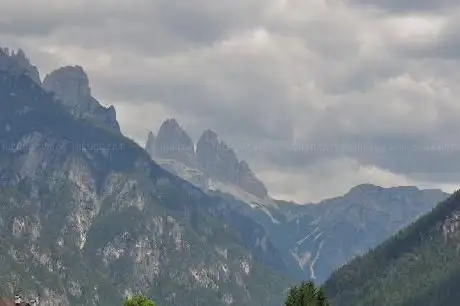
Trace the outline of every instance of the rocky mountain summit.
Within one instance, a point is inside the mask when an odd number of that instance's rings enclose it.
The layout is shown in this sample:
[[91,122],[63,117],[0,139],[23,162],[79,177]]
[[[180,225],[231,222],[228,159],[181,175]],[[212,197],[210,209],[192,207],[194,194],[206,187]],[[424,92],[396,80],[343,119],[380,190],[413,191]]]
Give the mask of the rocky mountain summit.
[[91,90],[89,84],[89,80],[87,75],[81,66],[66,66],[58,69],[52,72],[45,77],[43,83],[43,87],[48,91],[54,93],[56,98],[69,108],[72,114],[77,117],[91,120],[97,124],[118,132],[121,130],[116,119],[116,114],[114,106],[104,107],[91,95]]
[[[232,185],[239,188],[243,191],[260,199],[264,199],[268,197],[268,191],[264,185],[251,170],[246,162],[238,160],[235,152],[227,143],[220,139],[217,133],[210,129],[204,131],[196,144],[196,149],[192,140],[185,130],[181,127],[175,119],[168,119],[161,125],[156,139],[152,132],[149,133],[145,148],[151,155],[154,160],[159,161],[163,159],[170,161],[177,162],[188,168],[188,172],[192,171],[194,175],[190,175],[184,174],[186,179],[188,179],[202,187],[209,188],[213,181]],[[178,166],[176,166],[172,171],[179,175],[181,171],[177,170]],[[169,165],[169,169],[174,168],[174,166]],[[207,181],[209,186],[203,186]]]
[[148,139],[148,146],[151,154],[160,158],[167,159],[176,160],[190,167],[195,167],[197,166],[195,154],[194,143],[190,137],[175,119],[169,119],[164,121],[159,130],[156,139],[152,133],[150,133]]
[[41,84],[38,68],[32,65],[22,49],[18,49],[15,53],[14,49],[10,51],[8,48],[4,48],[0,46],[0,70],[4,71],[8,71],[14,75],[20,75],[25,74],[30,78],[37,84]]

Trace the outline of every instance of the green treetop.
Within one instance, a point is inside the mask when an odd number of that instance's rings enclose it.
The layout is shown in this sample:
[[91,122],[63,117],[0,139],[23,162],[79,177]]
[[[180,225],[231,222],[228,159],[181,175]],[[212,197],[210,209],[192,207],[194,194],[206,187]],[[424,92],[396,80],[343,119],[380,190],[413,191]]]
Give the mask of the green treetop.
[[131,297],[126,299],[124,302],[124,306],[154,306],[156,305],[154,301],[150,300],[144,296],[142,295],[135,295]]
[[292,288],[290,290],[285,303],[285,306],[328,306],[330,305],[326,297],[322,288],[317,288],[313,282],[309,281],[310,282],[304,282],[299,286],[295,286]]

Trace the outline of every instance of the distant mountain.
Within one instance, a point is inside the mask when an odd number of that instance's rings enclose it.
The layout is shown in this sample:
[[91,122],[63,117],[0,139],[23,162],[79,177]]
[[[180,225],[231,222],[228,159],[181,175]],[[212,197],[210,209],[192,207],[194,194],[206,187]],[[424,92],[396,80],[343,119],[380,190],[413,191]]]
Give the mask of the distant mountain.
[[460,192],[456,192],[430,212],[382,244],[363,256],[357,258],[334,273],[325,285],[328,296],[332,298],[332,306],[363,306],[367,305],[382,306],[390,305],[395,306],[459,306],[460,294],[458,287],[460,275]]
[[292,205],[285,207],[283,212],[286,217],[284,221],[277,224],[266,223],[272,242],[280,249],[292,275],[296,275],[300,278],[312,278],[319,282],[324,282],[334,270],[349,261],[356,256],[363,254],[415,220],[423,214],[429,211],[440,201],[445,199],[448,195],[439,190],[420,190],[415,187],[406,187],[384,188],[367,184],[354,187],[344,196],[323,201],[317,204],[313,204],[296,207]]
[[195,145],[191,138],[173,117],[163,122],[156,137],[153,133],[149,132],[145,147],[153,160],[169,171],[189,181],[198,187],[208,192],[218,191],[230,194],[235,198],[253,206],[262,207],[266,212],[266,207],[273,207],[277,204],[269,197],[267,189],[251,170],[246,162],[238,159],[234,151],[227,143],[220,139],[216,132],[209,130],[205,130]]
[[123,296],[139,291],[152,297],[161,305],[217,306],[222,305],[280,305],[289,282],[269,267],[276,266],[283,270],[283,262],[262,226],[245,215],[230,208],[231,204],[219,197],[211,197],[189,183],[173,175],[154,163],[145,151],[118,131],[118,124],[111,111],[101,106],[90,94],[87,78],[81,68],[75,67],[62,68],[46,77],[43,86],[31,78],[27,61],[17,61],[15,53],[3,51],[0,55],[0,119],[0,295],[8,297],[20,289],[25,297],[40,295],[40,306],[87,305],[120,305]]
[[443,200],[449,195],[439,190],[420,190],[415,187],[384,188],[368,184],[360,185],[353,188],[344,196],[326,200],[316,204],[301,205],[270,199],[266,188],[250,169],[246,162],[238,160],[236,153],[211,130],[205,130],[195,146],[183,128],[173,119],[168,119],[161,125],[157,139],[150,133],[146,143],[146,149],[151,155],[153,159],[169,171],[189,181],[209,194],[223,198],[227,202],[233,204],[230,208],[249,217],[264,227],[270,239],[280,254],[283,264],[277,263],[277,267],[283,267],[280,271],[287,270],[290,275],[298,279],[314,279],[322,283],[337,268],[355,257],[368,251],[433,208],[438,202]]

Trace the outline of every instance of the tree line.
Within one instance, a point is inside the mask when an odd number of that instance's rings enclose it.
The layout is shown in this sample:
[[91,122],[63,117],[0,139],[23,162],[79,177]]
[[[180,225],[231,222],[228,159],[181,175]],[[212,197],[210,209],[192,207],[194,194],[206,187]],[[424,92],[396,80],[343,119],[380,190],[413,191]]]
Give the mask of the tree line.
[[[286,298],[285,306],[330,306],[329,302],[325,295],[323,288],[317,286],[311,281],[303,282],[299,285],[291,288],[290,289]],[[143,295],[134,295],[133,297],[127,298],[124,302],[124,306],[157,306],[155,302],[149,299]]]

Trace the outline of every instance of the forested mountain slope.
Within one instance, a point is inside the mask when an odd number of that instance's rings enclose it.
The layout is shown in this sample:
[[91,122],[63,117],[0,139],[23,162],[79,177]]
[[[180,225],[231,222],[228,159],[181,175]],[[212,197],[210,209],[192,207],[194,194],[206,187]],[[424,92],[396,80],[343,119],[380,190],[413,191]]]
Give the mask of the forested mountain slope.
[[370,305],[379,306],[458,306],[460,299],[460,293],[458,286],[460,279],[460,192],[457,191],[429,213],[369,253],[352,261],[335,272],[325,284],[326,292],[331,299],[333,306],[366,306]]

